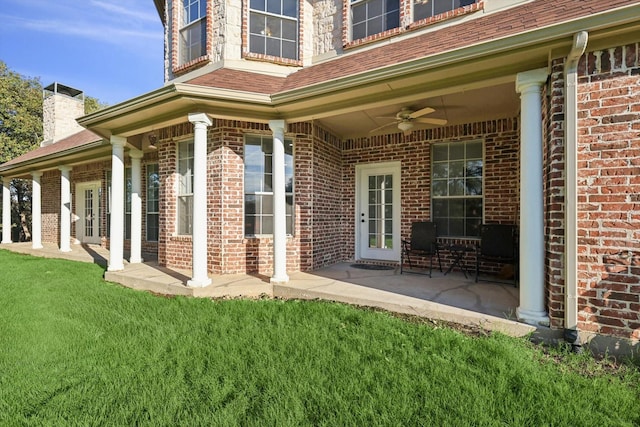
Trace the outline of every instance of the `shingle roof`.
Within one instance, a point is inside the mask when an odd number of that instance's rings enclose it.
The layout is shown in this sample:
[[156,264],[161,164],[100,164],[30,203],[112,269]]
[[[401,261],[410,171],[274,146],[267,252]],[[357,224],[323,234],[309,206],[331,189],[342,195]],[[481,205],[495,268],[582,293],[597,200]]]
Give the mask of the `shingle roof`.
[[311,85],[359,74],[367,71],[434,55],[440,53],[511,36],[632,4],[637,4],[638,0],[537,0],[532,2],[449,26],[417,36],[352,54],[347,54],[329,61],[301,69],[285,78],[281,78],[243,71],[224,69],[217,70],[189,81],[188,83],[212,87],[260,93],[275,93],[302,88]]
[[102,140],[103,138],[88,130],[83,130],[53,144],[38,148],[32,151],[28,152],[1,165],[2,167],[16,165],[57,153],[62,152],[76,148],[95,142]]

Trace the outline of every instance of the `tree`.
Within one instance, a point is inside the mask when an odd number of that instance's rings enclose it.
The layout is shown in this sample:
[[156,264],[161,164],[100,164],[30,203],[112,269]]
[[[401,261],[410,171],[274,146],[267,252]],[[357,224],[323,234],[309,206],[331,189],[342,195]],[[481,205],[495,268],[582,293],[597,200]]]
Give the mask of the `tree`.
[[38,146],[42,138],[42,86],[38,78],[24,77],[10,70],[4,62],[0,61],[0,164],[25,153]]
[[[38,147],[43,138],[43,88],[39,78],[26,77],[10,70],[4,62],[0,60],[0,164],[6,162]],[[12,224],[15,226],[22,225],[14,230],[19,235],[14,235],[12,239],[23,241],[29,239],[30,233],[27,224],[31,225],[31,180],[13,179],[11,183],[12,213]],[[95,98],[86,96],[85,101],[85,115],[108,106]]]

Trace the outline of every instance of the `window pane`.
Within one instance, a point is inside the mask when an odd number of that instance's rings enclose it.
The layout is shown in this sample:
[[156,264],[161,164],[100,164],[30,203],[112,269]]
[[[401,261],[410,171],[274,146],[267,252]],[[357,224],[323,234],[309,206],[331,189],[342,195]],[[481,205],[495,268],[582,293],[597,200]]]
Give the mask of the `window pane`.
[[449,180],[449,196],[460,196],[464,195],[465,185],[465,180],[463,179],[453,179]]
[[480,142],[470,142],[466,144],[466,155],[467,159],[474,158],[482,159],[482,143]]
[[448,178],[448,163],[434,163],[432,169],[432,176],[434,179],[443,178]]
[[447,161],[449,160],[448,155],[448,145],[446,144],[438,144],[433,146],[433,161]]
[[461,143],[452,143],[449,148],[449,160],[455,160],[464,159],[465,149],[465,145]]
[[448,181],[446,180],[434,180],[432,185],[433,191],[433,192],[432,196],[436,197],[437,196],[447,196],[448,194]]
[[275,57],[279,57],[281,56],[280,45],[280,40],[278,39],[267,38],[266,41],[266,49],[265,51],[266,55],[275,56]]
[[273,234],[273,216],[263,216],[261,217],[262,221],[260,234]]
[[297,4],[298,4],[297,0],[283,0],[283,15],[291,17],[296,17],[296,19],[298,14],[297,11]]
[[281,38],[282,34],[281,27],[281,19],[269,16],[266,21],[267,36],[277,38]]
[[[295,42],[297,38],[297,26],[295,21],[287,20],[281,20],[282,30],[282,37],[283,39]],[[292,44],[295,46],[295,43]]]
[[383,17],[378,17],[376,18],[368,21],[367,24],[368,25],[367,30],[367,35],[377,34],[383,31],[384,27],[383,26]]
[[250,3],[250,8],[256,10],[265,11],[266,9],[266,1],[264,0],[251,0]]
[[466,194],[469,195],[482,195],[482,180],[479,178],[472,178],[466,180]]
[[433,0],[434,4],[434,15],[436,15],[452,10],[452,0]]
[[367,13],[369,18],[381,16],[383,8],[383,4],[382,0],[372,0],[367,3]]
[[280,15],[281,13],[281,0],[267,0],[267,12]]
[[465,171],[464,166],[464,162],[462,161],[458,161],[456,162],[451,162],[449,165],[449,177],[453,178],[464,177],[464,173]]
[[466,163],[466,167],[465,176],[468,177],[482,177],[483,167],[482,161],[480,160],[468,160]]
[[395,28],[399,26],[399,11],[395,11],[387,14],[385,18],[385,24],[384,28],[385,30],[389,30]]

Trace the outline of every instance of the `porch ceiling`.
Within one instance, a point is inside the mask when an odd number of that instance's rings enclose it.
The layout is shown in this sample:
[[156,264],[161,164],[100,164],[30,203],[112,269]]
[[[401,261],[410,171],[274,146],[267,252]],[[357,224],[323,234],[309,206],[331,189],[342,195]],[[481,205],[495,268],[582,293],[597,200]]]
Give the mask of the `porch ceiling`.
[[[414,111],[427,107],[435,108],[435,112],[423,116],[424,118],[445,119],[448,125],[471,123],[493,119],[514,117],[519,114],[520,104],[519,96],[516,92],[514,82],[506,82],[494,86],[468,90],[447,94],[439,95],[413,101],[392,101],[388,104],[323,118],[316,120],[319,124],[344,138],[365,137],[372,134],[372,130],[394,121],[386,117],[392,117],[403,108],[408,108]],[[397,127],[392,125],[373,134],[385,134],[401,132]],[[434,125],[416,124],[413,129],[424,129],[438,127]]]

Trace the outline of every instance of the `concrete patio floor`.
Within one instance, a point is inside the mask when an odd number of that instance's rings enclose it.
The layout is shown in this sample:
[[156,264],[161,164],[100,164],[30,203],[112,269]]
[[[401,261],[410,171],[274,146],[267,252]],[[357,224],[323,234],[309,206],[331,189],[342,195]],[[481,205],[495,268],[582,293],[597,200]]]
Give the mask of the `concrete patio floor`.
[[[111,272],[105,271],[104,279],[131,288],[160,294],[218,298],[227,297],[258,297],[264,295],[271,297],[299,299],[319,299],[346,303],[361,306],[382,308],[390,311],[499,331],[512,336],[524,336],[536,331],[535,327],[515,321],[515,310],[518,304],[518,290],[511,285],[489,282],[475,282],[473,277],[465,278],[462,272],[455,271],[447,275],[434,270],[432,279],[425,275],[409,274],[399,274],[399,268],[388,270],[370,270],[354,268],[350,262],[337,264],[311,272],[290,272],[290,281],[285,284],[272,284],[267,276],[251,275],[211,275],[212,285],[202,288],[191,288],[185,285],[192,272],[161,267],[154,261],[146,261],[140,264],[130,264],[125,261],[124,271]],[[42,249],[32,249],[31,243],[0,244],[0,249],[44,257],[96,263],[106,268],[109,254],[107,250],[97,245],[72,245],[72,252],[60,252],[57,246],[46,243]]]

